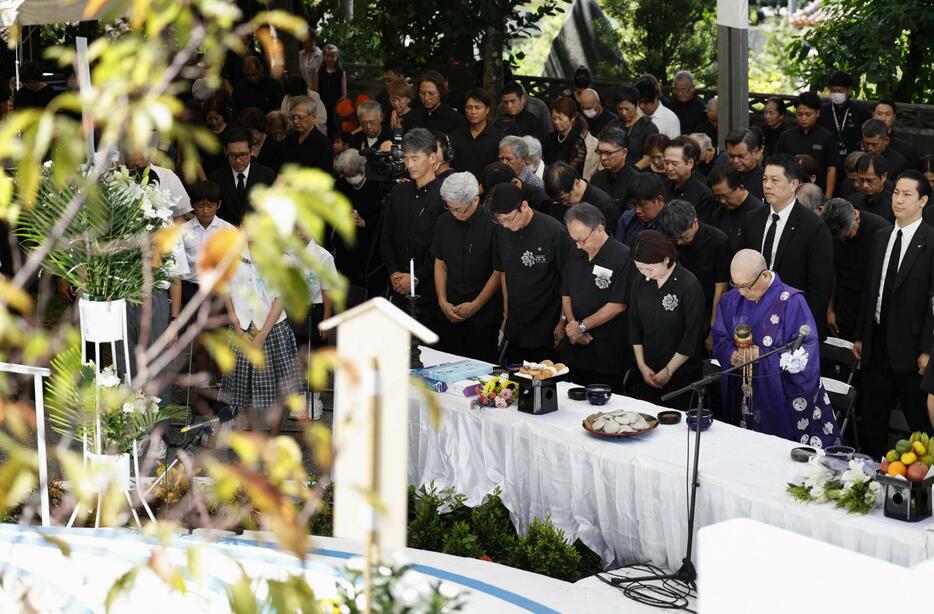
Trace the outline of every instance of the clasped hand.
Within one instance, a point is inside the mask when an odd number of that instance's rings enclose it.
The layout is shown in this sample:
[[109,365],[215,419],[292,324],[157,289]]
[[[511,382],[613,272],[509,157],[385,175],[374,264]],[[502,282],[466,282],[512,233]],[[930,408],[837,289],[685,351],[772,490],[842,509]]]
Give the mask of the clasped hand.
[[755,359],[759,357],[759,347],[754,345],[748,348],[737,349],[732,353],[730,361],[732,366],[736,366],[743,363]]

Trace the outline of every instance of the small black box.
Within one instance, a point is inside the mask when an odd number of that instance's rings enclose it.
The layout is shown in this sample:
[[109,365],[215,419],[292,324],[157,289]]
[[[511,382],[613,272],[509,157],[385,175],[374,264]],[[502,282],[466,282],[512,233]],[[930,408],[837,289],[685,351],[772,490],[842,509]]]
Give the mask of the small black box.
[[540,380],[517,376],[511,380],[519,383],[518,398],[518,411],[538,415],[552,412],[558,409],[557,377]]
[[916,482],[893,478],[877,472],[876,479],[885,486],[884,516],[908,522],[916,522],[932,516],[932,484],[934,484],[934,477],[929,477],[924,480]]

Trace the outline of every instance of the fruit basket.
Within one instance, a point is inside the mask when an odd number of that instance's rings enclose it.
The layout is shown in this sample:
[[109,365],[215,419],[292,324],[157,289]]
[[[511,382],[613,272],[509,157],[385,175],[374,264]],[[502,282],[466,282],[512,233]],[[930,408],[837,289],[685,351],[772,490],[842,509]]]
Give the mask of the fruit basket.
[[934,485],[934,476],[930,470],[934,460],[930,449],[934,442],[926,433],[915,432],[907,439],[899,440],[882,460],[879,471],[875,477],[885,487],[884,516],[909,522],[916,522],[932,516],[932,485]]

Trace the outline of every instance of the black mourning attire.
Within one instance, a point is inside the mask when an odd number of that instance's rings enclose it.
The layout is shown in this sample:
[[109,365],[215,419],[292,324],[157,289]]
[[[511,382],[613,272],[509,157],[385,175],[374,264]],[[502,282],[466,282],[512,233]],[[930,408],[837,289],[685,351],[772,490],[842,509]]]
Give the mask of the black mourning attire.
[[496,127],[505,134],[520,136],[533,136],[541,141],[544,137],[544,127],[541,119],[526,109],[522,109],[518,115],[514,116],[504,115],[496,121]]
[[280,110],[284,92],[279,82],[265,75],[256,83],[244,78],[236,83],[233,89],[232,100],[235,111],[238,113],[249,107],[256,107],[267,113]]
[[817,125],[831,132],[837,144],[840,157],[844,157],[850,153],[861,149],[862,134],[861,130],[864,122],[871,118],[870,114],[863,106],[848,99],[843,105],[835,105],[829,102],[822,104],[817,122]]
[[494,269],[504,272],[508,298],[508,314],[504,337],[509,344],[507,362],[526,360],[539,361],[555,355],[553,333],[561,314],[560,287],[570,241],[563,225],[551,217],[540,213],[534,213],[527,227],[515,232],[499,226],[496,230],[494,253]]
[[[613,199],[603,190],[594,186],[587,182],[587,186],[583,194],[580,202],[590,204],[598,208],[604,216],[606,222],[605,226],[607,233],[612,236],[615,232],[619,221],[620,211],[617,207]],[[550,212],[552,216],[563,224],[565,214],[570,207],[556,201],[552,203]]]
[[295,133],[290,133],[283,142],[283,164],[292,163],[304,166],[318,168],[328,173],[332,172],[333,162],[333,151],[328,138],[315,128],[313,128],[303,142],[299,142],[299,135]]
[[734,251],[726,234],[718,228],[701,222],[697,231],[691,243],[677,246],[678,254],[678,262],[695,275],[703,290],[705,303],[706,315],[705,339],[707,334],[712,314],[712,303],[715,292],[715,283],[730,283],[730,265]]
[[543,156],[544,162],[549,165],[559,162],[573,163],[572,161],[574,157],[577,144],[581,137],[575,126],[563,140],[557,130],[546,136],[542,142]]
[[[637,171],[627,164],[620,171],[613,173],[606,169],[601,169],[593,175],[589,183],[590,185],[603,191],[610,195],[618,211],[617,215],[627,209],[628,202],[628,198],[627,194],[632,178],[638,175]],[[616,220],[614,220],[612,225],[616,226]],[[608,231],[612,235],[613,231]]]
[[630,127],[626,127],[622,119],[609,125],[617,127],[627,132],[629,140],[628,154],[627,159],[634,164],[640,160],[644,154],[644,144],[645,140],[649,135],[658,133],[658,128],[649,118],[642,116]]
[[487,123],[483,130],[474,138],[470,127],[454,130],[450,136],[455,153],[453,165],[458,172],[471,172],[478,180],[482,179],[482,172],[485,166],[498,160],[499,143],[505,135],[494,125]]
[[[440,194],[440,182],[436,178],[419,189],[413,180],[394,186],[383,209],[383,222],[380,240],[382,258],[386,268],[387,277],[398,272],[409,274],[410,259],[414,259],[415,276],[417,280],[416,292],[420,297],[418,303],[418,320],[427,325],[434,326],[438,315],[437,299],[434,288],[434,257],[430,252],[437,219],[443,212],[443,201]],[[394,302],[401,302],[399,295],[392,293]]]
[[750,194],[761,201],[763,198],[763,192],[762,181],[764,173],[764,169],[758,166],[751,170],[740,174],[742,178],[743,184],[750,193]]
[[[608,303],[628,304],[628,294],[633,268],[630,263],[629,248],[609,236],[594,258],[590,260],[586,252],[575,247],[570,247],[561,291],[562,295],[570,297],[574,319],[579,322],[595,313]],[[587,330],[593,339],[588,345],[574,345],[566,336],[562,342],[560,355],[562,361],[571,368],[570,379],[578,384],[604,383],[613,387],[615,392],[622,392],[623,374],[631,367],[631,348],[628,344],[628,321],[625,312],[600,326]]]
[[240,225],[246,213],[251,212],[253,208],[249,193],[255,185],[271,185],[275,180],[276,176],[273,170],[255,162],[250,164],[244,172],[244,190],[238,189],[238,174],[228,165],[223,168],[219,168],[209,174],[209,179],[221,188],[222,203],[217,215],[234,225]]
[[45,109],[58,93],[53,87],[47,85],[39,89],[33,89],[24,85],[14,94],[14,109],[19,110],[29,108]]
[[890,145],[881,153],[888,163],[889,169],[889,177],[893,178],[897,178],[902,172],[908,168],[906,158],[897,150]]
[[406,114],[403,120],[404,133],[416,128],[423,128],[433,131],[439,131],[449,135],[456,130],[467,127],[467,122],[463,115],[447,104],[443,103],[430,112],[422,106]]
[[858,316],[866,283],[869,277],[871,248],[876,232],[891,225],[888,221],[877,215],[866,211],[860,211],[860,225],[855,236],[846,240],[834,239],[835,288],[834,301],[834,309],[840,337],[852,341],[855,337]]
[[697,178],[696,174],[692,174],[686,181],[679,186],[670,181],[667,182],[666,189],[669,196],[669,200],[679,199],[687,201],[693,205],[697,213],[698,219],[703,222],[709,221],[717,205],[711,191],[701,180]]
[[[680,264],[674,264],[675,269],[663,286],[659,288],[656,281],[637,275],[633,284],[629,309],[629,332],[631,345],[642,345],[645,364],[656,373],[663,370],[675,353],[690,357],[674,374],[670,382],[662,390],[644,384],[640,373],[633,374],[635,384],[629,389],[632,396],[660,405],[660,396],[698,379],[701,374],[701,350],[706,328],[703,290],[694,275]],[[682,409],[688,409],[691,395],[683,395],[665,402],[666,406]]]
[[600,132],[606,127],[620,118],[614,113],[605,109],[604,109],[602,113],[592,118],[586,118],[589,132],[596,137],[599,137]]
[[[476,299],[493,273],[493,246],[496,226],[489,211],[484,207],[479,206],[467,221],[460,221],[448,212],[442,213],[437,222],[432,247],[433,256],[444,263],[447,269],[446,288],[447,302],[455,306]],[[497,338],[503,315],[502,295],[497,291],[484,306],[470,318],[462,322],[452,323],[441,313],[437,329],[440,338],[439,349],[451,353],[493,363],[497,361]]]
[[862,211],[867,211],[885,219],[890,223],[894,223],[894,216],[892,210],[892,199],[894,186],[890,182],[886,182],[881,191],[873,197],[868,197],[865,193],[859,192],[850,195],[849,199],[853,206],[858,208]]
[[367,137],[365,133],[362,131],[352,134],[350,141],[350,147],[354,148],[360,151],[368,149],[378,149],[383,142],[393,140],[393,134],[391,130],[383,130],[372,140]]
[[348,198],[352,206],[364,221],[365,227],[355,229],[355,241],[348,245],[336,232],[332,236],[329,247],[333,248],[335,255],[335,265],[338,271],[347,278],[351,285],[366,289],[367,297],[381,296],[386,289],[386,273],[381,270],[382,258],[377,240],[382,216],[382,202],[390,186],[383,182],[367,180],[360,186],[353,186],[342,177],[335,182],[335,187]]
[[907,140],[896,136],[895,132],[893,129],[890,133],[890,142],[889,147],[899,152],[906,159],[906,169],[920,170],[920,158],[916,148]]
[[817,183],[826,193],[826,172],[829,167],[842,167],[838,143],[832,133],[819,125],[815,125],[807,134],[799,126],[791,128],[783,133],[779,138],[775,146],[775,153],[785,153],[793,155],[804,154],[812,156],[817,163],[820,170],[817,179]]
[[726,234],[731,244],[731,248],[734,253],[742,248],[743,227],[749,214],[765,206],[762,201],[751,194],[736,208],[730,209],[721,204],[715,209],[709,223],[718,228]]
[[694,132],[698,132],[697,128],[707,121],[706,105],[700,100],[696,96],[692,96],[691,99],[685,102],[681,102],[673,98],[665,105],[677,115],[680,121],[681,127],[681,134],[690,134]]
[[263,143],[259,154],[255,159],[258,163],[272,169],[277,175],[283,164],[285,153],[283,142],[278,141],[268,136]]

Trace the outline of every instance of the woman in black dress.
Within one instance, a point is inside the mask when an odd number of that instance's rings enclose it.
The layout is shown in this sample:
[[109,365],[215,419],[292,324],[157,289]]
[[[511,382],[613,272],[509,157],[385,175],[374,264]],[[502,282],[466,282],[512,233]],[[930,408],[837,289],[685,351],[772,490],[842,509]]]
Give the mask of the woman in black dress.
[[347,84],[346,73],[342,67],[338,48],[332,44],[326,44],[323,49],[323,62],[316,73],[312,89],[318,93],[324,104],[328,114],[328,133],[332,136],[336,134],[337,122],[335,109],[339,101],[347,95]]
[[762,112],[764,123],[762,130],[764,139],[764,152],[766,157],[771,156],[773,152],[779,137],[787,128],[785,124],[785,119],[786,109],[783,102],[777,96],[767,99]]
[[[208,100],[204,107],[203,118],[205,124],[215,136],[219,143],[223,144],[227,130],[232,120],[232,108],[224,95],[218,94]],[[210,152],[206,150],[199,150],[201,166],[206,177],[215,170],[229,165],[222,147],[218,152]]]
[[352,244],[345,243],[335,232],[329,243],[335,253],[335,265],[339,272],[347,278],[351,286],[359,287],[358,294],[366,293],[367,297],[380,296],[385,290],[386,274],[379,270],[382,264],[379,249],[374,246],[380,223],[382,202],[387,191],[385,182],[367,180],[365,173],[366,159],[355,149],[347,149],[336,158],[334,169],[339,177],[334,186],[349,199],[352,205],[356,236]]
[[575,102],[567,97],[560,97],[552,102],[549,106],[555,131],[547,135],[542,143],[543,159],[548,165],[561,161],[570,164],[576,168],[579,174],[583,175],[584,165],[587,153],[586,145],[582,136],[582,121],[577,114],[577,108]]
[[[632,247],[631,256],[638,274],[631,290],[629,332],[641,381],[628,390],[632,396],[656,404],[661,404],[661,396],[699,379],[701,372],[701,352],[705,328],[705,305],[703,289],[693,274],[676,262],[676,246],[659,231],[647,230],[638,235]],[[663,405],[686,410],[691,405],[691,395],[687,394],[668,401]]]

